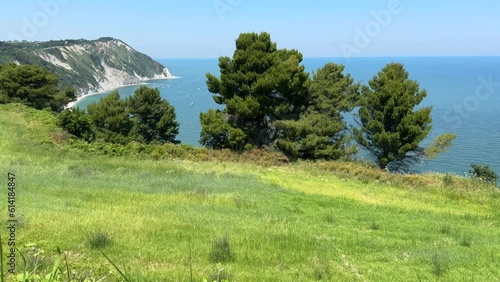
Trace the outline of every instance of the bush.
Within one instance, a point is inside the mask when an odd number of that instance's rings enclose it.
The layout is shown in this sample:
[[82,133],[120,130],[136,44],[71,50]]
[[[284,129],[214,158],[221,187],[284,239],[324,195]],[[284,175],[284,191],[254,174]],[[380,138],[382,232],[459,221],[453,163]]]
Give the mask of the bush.
[[451,226],[448,224],[444,224],[446,225],[442,225],[439,230],[442,234],[450,234],[451,232]]
[[83,110],[77,108],[65,110],[58,115],[58,125],[71,134],[88,142],[92,142],[95,138],[95,134],[92,127],[92,123],[89,115]]
[[472,244],[472,237],[470,235],[466,234],[464,234],[461,239],[459,243],[460,243],[460,246],[466,247],[470,247]]
[[380,228],[380,224],[374,221],[372,221],[370,228],[372,230],[379,230]]
[[494,170],[490,169],[488,165],[483,165],[471,164],[471,170],[469,171],[473,178],[478,179],[487,183],[495,185],[497,184],[498,176]]
[[215,263],[231,262],[234,261],[234,254],[230,247],[229,242],[227,236],[223,236],[223,237],[218,238],[214,241],[210,255],[210,262]]
[[430,264],[431,264],[432,269],[432,273],[437,276],[442,276],[447,272],[450,270],[450,262],[447,251],[443,253],[437,253],[432,256]]
[[95,232],[89,236],[88,241],[89,246],[94,249],[102,249],[110,245],[111,243],[111,239],[107,233],[99,232]]
[[453,185],[454,182],[451,174],[448,173],[447,172],[443,178],[443,184],[445,187],[449,187]]

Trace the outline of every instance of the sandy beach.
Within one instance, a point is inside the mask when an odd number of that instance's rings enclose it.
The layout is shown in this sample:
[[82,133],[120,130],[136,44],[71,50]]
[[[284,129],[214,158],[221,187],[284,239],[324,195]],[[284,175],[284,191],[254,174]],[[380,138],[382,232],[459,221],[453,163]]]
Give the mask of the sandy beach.
[[149,81],[160,80],[164,80],[177,79],[182,77],[174,76],[170,76],[172,77],[162,78],[156,78],[145,80],[144,80],[140,83],[134,84],[130,84],[118,86],[117,87],[105,88],[99,92],[83,94],[77,97],[77,100],[69,103],[66,105],[65,109],[71,108],[75,106],[78,102],[87,97],[104,93],[116,90],[123,87],[134,86],[143,85],[147,85]]

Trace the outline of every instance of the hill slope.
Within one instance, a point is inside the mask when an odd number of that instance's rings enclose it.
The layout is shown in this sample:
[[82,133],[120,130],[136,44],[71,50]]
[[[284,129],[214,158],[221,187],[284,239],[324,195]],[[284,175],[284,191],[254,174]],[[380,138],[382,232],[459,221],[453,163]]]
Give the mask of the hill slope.
[[140,83],[144,80],[166,78],[172,77],[167,68],[146,55],[135,50],[121,40],[106,37],[95,40],[67,40],[43,42],[0,42],[0,65],[11,62],[23,64],[35,64],[40,65],[58,74],[61,78],[60,85],[64,87],[70,86],[76,88],[78,94],[84,94],[109,90],[121,86]]
[[[497,281],[500,276],[500,194],[497,190],[477,187],[467,180],[454,177],[452,186],[442,187],[441,175],[417,176],[392,175],[354,164],[310,162],[272,166],[221,161],[207,162],[151,158],[141,155],[114,157],[90,154],[65,142],[54,123],[55,119],[49,112],[31,110],[21,105],[0,105],[0,162],[5,184],[7,171],[15,173],[17,181],[17,217],[21,219],[17,235],[17,246],[27,255],[44,250],[41,268],[46,273],[51,271],[56,245],[66,252],[72,276],[78,277],[108,277],[106,281],[118,281],[117,273],[109,274],[112,267],[96,250],[100,247],[116,264],[127,267],[127,274],[137,281],[189,281],[192,273],[193,281],[216,277],[217,273],[227,276],[231,281]],[[6,201],[0,201],[0,219],[5,220],[7,216]],[[234,257],[224,256],[224,241],[225,235]],[[5,239],[7,229],[1,233]],[[64,141],[55,145],[54,140]]]

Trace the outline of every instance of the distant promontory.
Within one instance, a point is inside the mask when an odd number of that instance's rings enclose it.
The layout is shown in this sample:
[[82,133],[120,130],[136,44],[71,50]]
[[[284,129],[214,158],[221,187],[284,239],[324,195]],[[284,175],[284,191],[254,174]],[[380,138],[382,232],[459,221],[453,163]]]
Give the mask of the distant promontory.
[[0,65],[7,63],[26,64],[34,64],[42,66],[59,75],[61,87],[73,87],[78,95],[82,95],[111,90],[118,87],[141,83],[146,80],[173,78],[167,68],[150,57],[137,51],[121,40],[108,37],[104,37],[96,40],[64,40],[41,42],[0,42]]

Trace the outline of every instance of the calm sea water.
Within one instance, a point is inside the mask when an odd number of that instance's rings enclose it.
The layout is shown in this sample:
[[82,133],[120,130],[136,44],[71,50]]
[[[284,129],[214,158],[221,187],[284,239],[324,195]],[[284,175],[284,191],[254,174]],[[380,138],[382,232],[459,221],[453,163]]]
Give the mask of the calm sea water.
[[[428,144],[434,137],[445,132],[456,133],[457,137],[452,148],[435,160],[425,162],[414,166],[415,171],[427,171],[450,172],[462,174],[468,171],[471,163],[488,164],[500,175],[500,57],[419,57],[385,58],[353,58],[349,60],[337,58],[306,58],[303,63],[309,73],[330,62],[346,65],[346,72],[351,74],[356,81],[366,83],[389,62],[402,62],[410,74],[410,78],[419,82],[421,89],[427,90],[428,95],[421,105],[432,106],[433,130],[424,144]],[[210,108],[221,107],[214,103],[205,83],[205,74],[209,72],[215,74],[219,73],[217,59],[159,59],[158,61],[167,66],[172,74],[181,78],[166,80],[149,81],[146,85],[158,88],[163,96],[175,107],[180,127],[180,133],[178,137],[185,144],[198,145],[200,131],[199,114]],[[104,93],[87,97],[76,105],[84,109],[89,104],[97,101],[108,93]],[[133,94],[137,86],[119,88],[120,96],[125,97]]]

